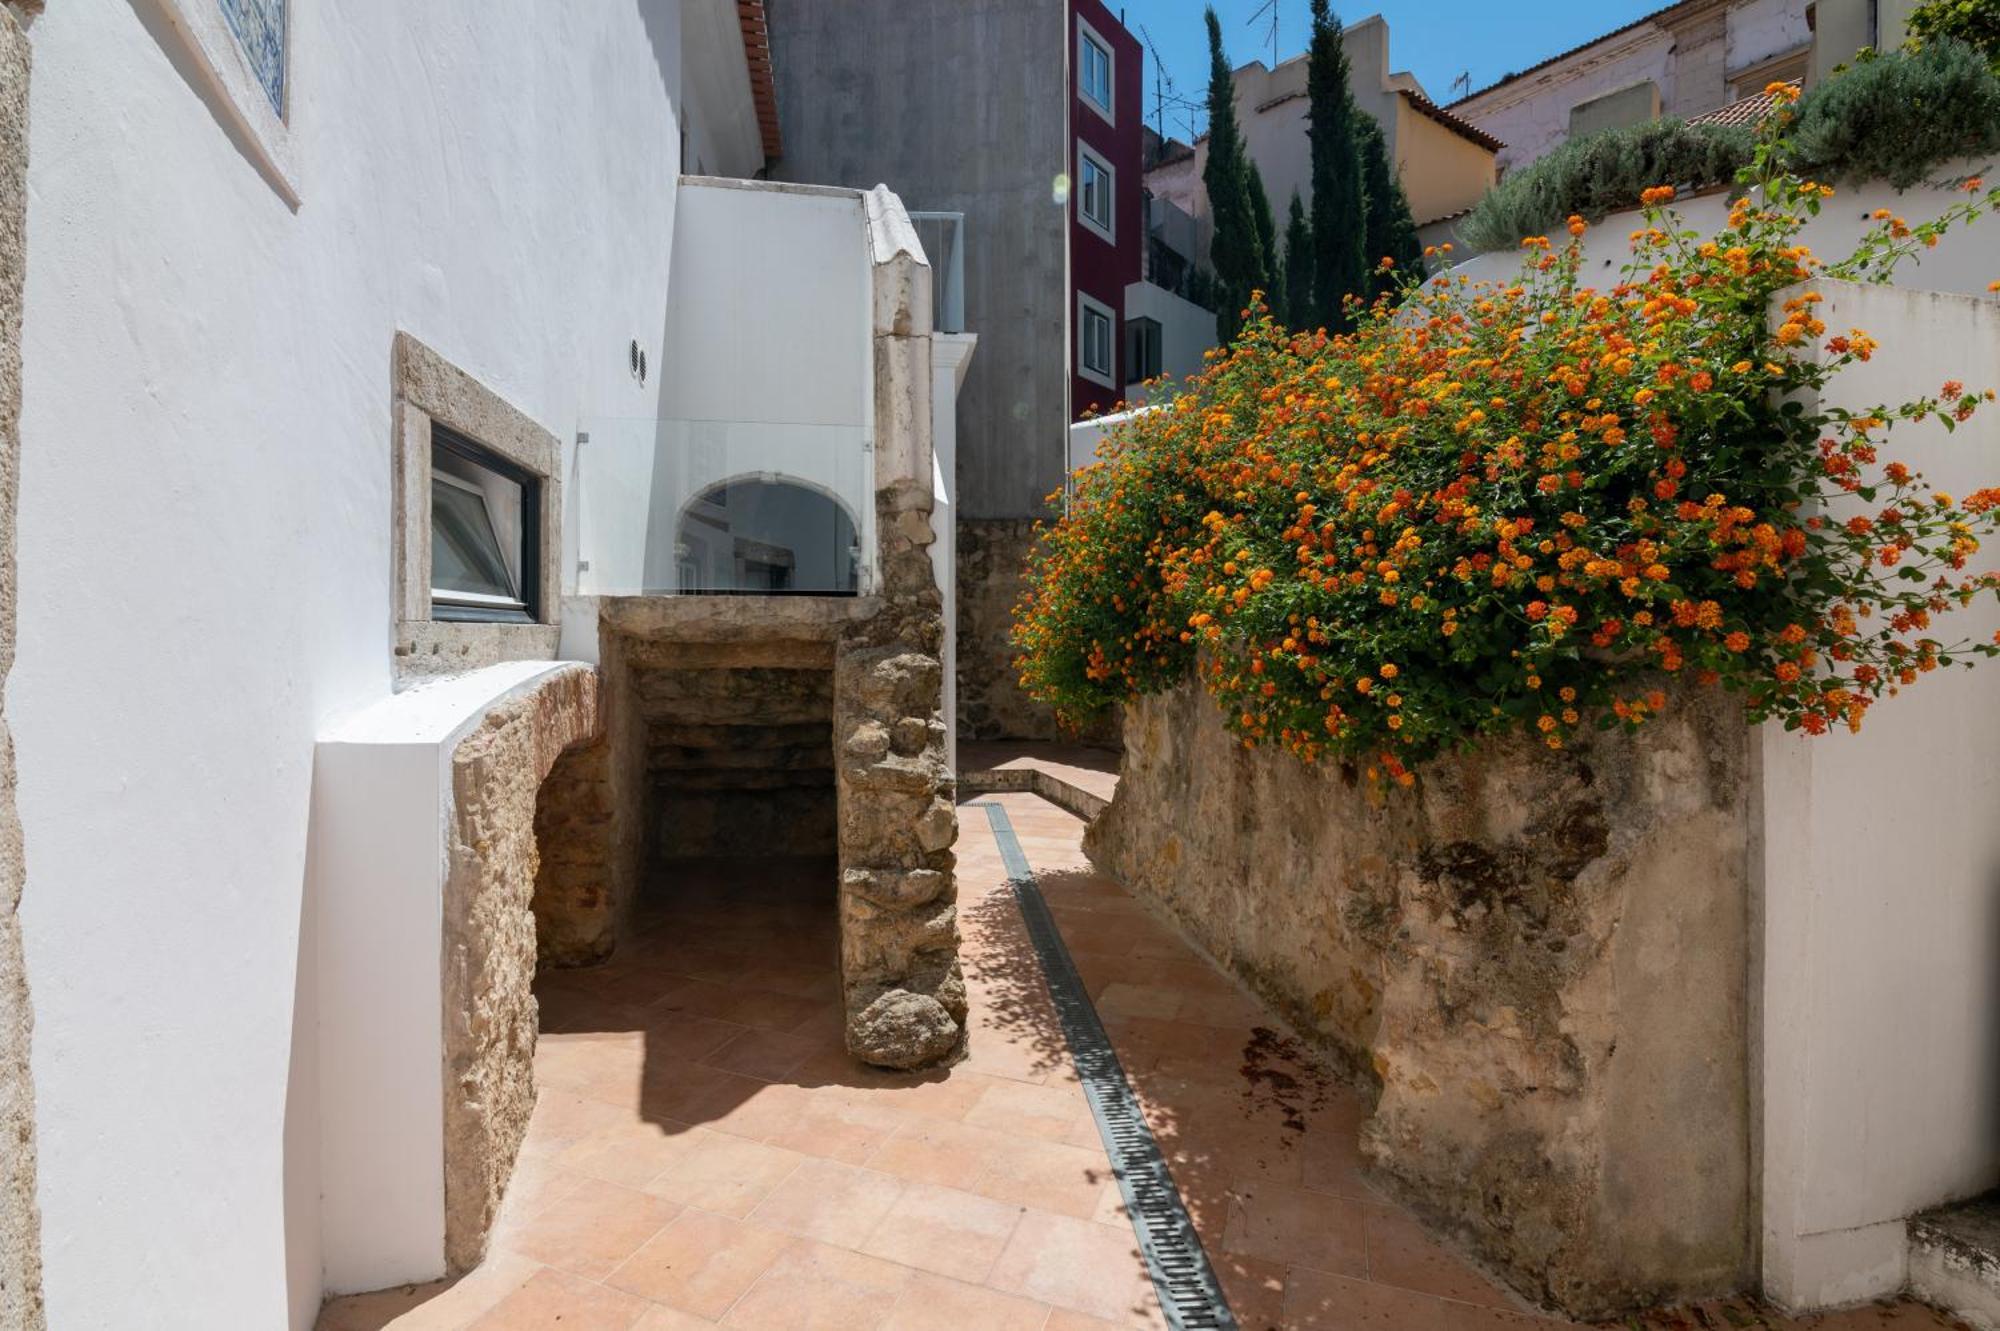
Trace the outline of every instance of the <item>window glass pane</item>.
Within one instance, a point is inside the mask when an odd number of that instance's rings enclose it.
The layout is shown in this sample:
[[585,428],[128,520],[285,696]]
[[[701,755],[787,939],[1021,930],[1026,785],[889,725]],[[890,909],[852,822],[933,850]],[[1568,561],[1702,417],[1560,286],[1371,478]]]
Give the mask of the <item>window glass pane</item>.
[[478,490],[459,487],[443,476],[434,475],[431,512],[432,528],[432,583],[434,592],[459,592],[514,599],[517,593],[484,497]]
[[1111,320],[1099,310],[1085,307],[1083,319],[1082,351],[1084,367],[1094,373],[1108,375],[1111,371]]
[[1083,36],[1081,46],[1081,87],[1087,98],[1106,110],[1110,110],[1110,54],[1088,36]]
[[851,595],[857,592],[860,549],[856,524],[843,505],[825,493],[784,479],[742,479],[722,483],[700,494],[683,509],[676,533],[680,589],[690,592],[774,595],[791,593]]
[[1083,182],[1082,203],[1085,216],[1106,230],[1111,228],[1111,180],[1109,172],[1094,159],[1084,156],[1081,160],[1081,173]]

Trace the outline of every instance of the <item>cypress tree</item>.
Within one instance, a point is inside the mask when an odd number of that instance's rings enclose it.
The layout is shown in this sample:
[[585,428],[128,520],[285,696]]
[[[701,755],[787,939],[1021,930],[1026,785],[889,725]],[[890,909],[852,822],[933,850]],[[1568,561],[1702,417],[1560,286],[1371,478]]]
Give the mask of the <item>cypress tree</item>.
[[1254,160],[1246,159],[1252,217],[1260,251],[1264,258],[1262,280],[1254,285],[1265,293],[1265,302],[1280,322],[1284,322],[1282,265],[1273,213],[1260,170]]
[[1266,256],[1260,249],[1251,200],[1247,155],[1235,117],[1233,78],[1223,47],[1220,24],[1212,5],[1205,12],[1211,62],[1208,96],[1209,131],[1208,154],[1203,174],[1213,226],[1210,254],[1221,304],[1217,312],[1218,334],[1222,343],[1232,342],[1241,325],[1240,313],[1252,290],[1266,283]]
[[1299,193],[1295,189],[1290,200],[1284,250],[1285,265],[1284,300],[1288,326],[1311,330],[1318,325],[1314,317],[1313,278],[1313,251],[1310,226]]
[[1370,289],[1365,255],[1366,211],[1363,177],[1354,124],[1358,115],[1348,85],[1348,70],[1339,23],[1330,13],[1328,0],[1311,0],[1311,34],[1308,52],[1308,87],[1312,186],[1311,225],[1314,253],[1314,307],[1318,321],[1331,330],[1344,331],[1353,325],[1344,308],[1344,298],[1351,294],[1365,297]]
[[[1402,276],[1421,281],[1425,274],[1421,244],[1405,193],[1388,158],[1385,138],[1378,123],[1370,115],[1360,114],[1354,117],[1359,138],[1366,200],[1365,257],[1372,274],[1371,297],[1393,289]],[[1378,267],[1384,256],[1394,261],[1394,269],[1386,273]]]

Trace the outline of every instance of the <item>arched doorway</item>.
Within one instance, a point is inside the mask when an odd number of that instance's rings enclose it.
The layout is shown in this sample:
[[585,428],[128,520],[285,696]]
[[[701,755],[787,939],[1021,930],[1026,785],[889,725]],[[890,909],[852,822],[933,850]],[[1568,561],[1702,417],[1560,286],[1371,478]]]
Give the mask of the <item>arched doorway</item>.
[[684,593],[738,595],[854,595],[858,592],[861,555],[859,528],[853,514],[836,496],[806,482],[770,472],[734,477],[705,488],[683,507],[676,528],[677,588]]

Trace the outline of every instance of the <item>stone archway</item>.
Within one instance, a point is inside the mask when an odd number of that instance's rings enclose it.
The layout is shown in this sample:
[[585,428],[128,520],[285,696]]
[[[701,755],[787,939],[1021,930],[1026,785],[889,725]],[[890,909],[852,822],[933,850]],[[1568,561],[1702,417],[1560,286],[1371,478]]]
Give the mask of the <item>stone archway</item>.
[[564,751],[590,743],[603,732],[599,673],[581,666],[560,670],[490,709],[451,754],[451,807],[443,898],[444,1130],[445,1253],[449,1272],[463,1272],[481,1260],[535,1102],[532,1067],[537,1031],[536,1001],[531,990],[537,966],[537,921],[531,908],[540,858],[535,818],[541,788]]

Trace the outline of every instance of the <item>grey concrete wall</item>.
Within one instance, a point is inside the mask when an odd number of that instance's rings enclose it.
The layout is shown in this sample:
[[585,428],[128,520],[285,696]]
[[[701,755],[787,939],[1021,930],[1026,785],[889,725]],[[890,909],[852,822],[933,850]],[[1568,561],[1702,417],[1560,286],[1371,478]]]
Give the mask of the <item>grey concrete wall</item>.
[[1068,381],[1066,212],[1052,200],[1052,181],[1067,168],[1067,20],[1063,0],[973,0],[912,4],[905,0],[769,0],[768,12],[785,157],[770,171],[777,180],[862,187],[886,183],[911,211],[962,211],[967,215],[966,321],[980,339],[958,402],[958,509],[961,520],[1033,516],[1063,480]]
[[[18,913],[25,873],[22,833],[15,802],[16,777],[11,736],[0,712],[0,1329],[30,1331],[44,1326],[32,1084],[29,1057],[32,1022]],[[22,292],[24,281],[29,42],[7,7],[0,4],[0,686],[13,665],[16,621],[16,526],[20,441]]]

